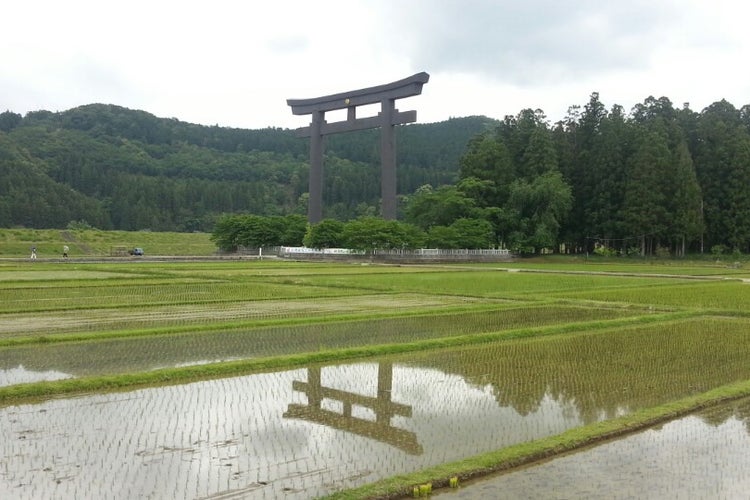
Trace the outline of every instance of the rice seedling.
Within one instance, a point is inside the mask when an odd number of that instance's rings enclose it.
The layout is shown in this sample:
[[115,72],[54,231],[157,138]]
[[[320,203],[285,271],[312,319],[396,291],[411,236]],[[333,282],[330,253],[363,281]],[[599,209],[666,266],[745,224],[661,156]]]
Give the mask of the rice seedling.
[[568,291],[554,294],[555,296],[579,300],[583,299],[603,302],[626,303],[644,306],[671,307],[688,308],[705,312],[720,312],[747,313],[750,302],[750,285],[742,281],[736,280],[721,280],[708,282],[698,281],[663,284],[655,283],[648,288],[648,293],[638,289],[617,289],[611,290],[593,289],[585,291]]
[[333,275],[303,276],[299,277],[299,283],[312,285],[386,291],[404,291],[424,293],[476,296],[491,298],[505,297],[526,299],[530,296],[541,298],[557,293],[581,290],[622,289],[641,289],[645,286],[651,286],[685,281],[689,283],[689,279],[572,274],[559,274],[551,276],[546,273],[509,273],[502,270],[489,270],[479,267],[470,271],[460,268],[448,268],[438,271],[407,274],[403,273],[357,276],[337,274]]
[[[262,327],[206,330],[206,320],[194,319],[204,327],[198,331],[174,332],[157,335],[153,332],[126,331],[118,338],[115,331],[109,333],[93,332],[87,335],[65,336],[64,316],[57,315],[47,330],[36,330],[48,334],[52,331],[56,336],[45,336],[46,343],[32,342],[34,337],[25,337],[27,346],[23,346],[20,338],[6,340],[6,345],[15,345],[13,349],[0,349],[0,368],[21,366],[43,372],[53,370],[78,376],[129,372],[234,359],[266,357],[370,345],[388,344],[490,332],[498,332],[533,326],[553,325],[560,322],[599,320],[633,315],[632,310],[581,308],[556,305],[534,307],[505,307],[476,311],[411,315],[396,317],[332,321]],[[100,328],[105,325],[113,329],[118,323],[132,328],[140,321],[153,328],[155,319],[142,315],[121,315],[106,323],[103,317],[86,325],[74,314],[70,319],[70,328],[81,330],[83,326]],[[236,318],[240,314],[249,314],[245,305],[240,311],[212,306],[208,313],[215,322],[226,312]],[[158,315],[165,323],[174,324],[177,320],[166,315],[162,307]],[[29,327],[18,325],[22,332],[29,335]],[[7,323],[0,330],[8,332],[11,325]],[[197,308],[192,307],[193,319]],[[189,322],[185,328],[194,328]],[[186,314],[177,317],[185,320]]]

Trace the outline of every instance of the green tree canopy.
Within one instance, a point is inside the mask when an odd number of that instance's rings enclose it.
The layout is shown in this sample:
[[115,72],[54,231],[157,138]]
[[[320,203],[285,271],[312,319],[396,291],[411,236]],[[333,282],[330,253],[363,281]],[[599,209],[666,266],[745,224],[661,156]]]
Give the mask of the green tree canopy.
[[342,234],[344,244],[347,248],[359,250],[390,249],[411,249],[420,247],[424,241],[424,233],[414,226],[402,222],[391,220],[387,221],[377,217],[363,217],[346,223]]
[[324,219],[316,224],[310,225],[304,238],[303,242],[306,247],[322,249],[325,248],[339,248],[343,246],[343,237],[344,223],[334,219]]
[[434,226],[446,226],[461,218],[471,217],[476,207],[476,201],[465,194],[456,186],[442,186],[434,190],[429,186],[425,186],[411,196],[405,209],[406,221],[426,230]]

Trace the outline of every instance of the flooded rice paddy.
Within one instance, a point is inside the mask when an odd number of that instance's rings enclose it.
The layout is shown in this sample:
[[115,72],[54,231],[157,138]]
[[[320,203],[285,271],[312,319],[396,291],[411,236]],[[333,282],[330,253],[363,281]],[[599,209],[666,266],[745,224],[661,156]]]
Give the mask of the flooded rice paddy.
[[[0,408],[0,498],[309,498],[563,432],[573,427],[663,403],[738,380],[750,380],[750,341],[745,320],[713,319],[710,329],[702,320],[689,320],[667,325],[646,325],[609,331],[502,342],[388,357],[360,363],[320,366],[118,393],[93,395]],[[693,426],[693,440],[702,441],[702,428]],[[714,421],[731,421],[731,414],[716,414]]]
[[[396,318],[385,318],[343,322],[270,327],[224,331],[204,331],[119,339],[99,339],[95,342],[48,343],[0,349],[0,387],[19,383],[87,376],[147,371],[161,368],[202,364],[226,360],[255,358],[387,343],[412,342],[417,340],[470,334],[531,326],[538,327],[566,320],[593,320],[610,319],[633,315],[633,311],[622,309],[588,308],[564,306],[507,306],[503,309],[475,312]],[[442,297],[442,305],[447,306],[461,299]],[[385,298],[368,297],[370,303],[384,303]],[[277,310],[290,314],[293,304],[284,309],[276,303]],[[401,308],[411,303],[399,296]],[[367,305],[357,296],[359,307]],[[390,295],[387,299],[391,304],[395,299]]]
[[[661,405],[750,378],[750,340],[747,310],[750,288],[708,265],[711,281],[673,273],[605,275],[577,267],[572,273],[509,272],[481,267],[420,267],[303,265],[287,263],[106,263],[75,266],[37,263],[5,266],[0,274],[0,395],[0,498],[73,498],[306,499],[559,434],[569,429]],[[656,429],[502,476],[505,497],[661,497],[734,497],[746,488],[747,408],[748,403],[671,422]],[[227,361],[244,361],[190,371],[196,378],[164,386],[34,401],[13,396],[96,386],[95,382],[153,380],[189,370],[153,370]],[[369,356],[346,362],[291,367],[259,373],[252,360],[290,355],[339,354],[350,347]],[[215,378],[225,367],[245,370],[242,376]],[[503,498],[488,482],[483,496]],[[374,352],[412,352],[376,358]],[[456,495],[473,495],[469,485]]]
[[549,396],[533,414],[523,416],[511,409],[497,405],[490,390],[470,386],[459,377],[435,371],[396,366],[390,368],[380,364],[361,364],[322,368],[317,375],[325,388],[319,408],[305,393],[316,378],[304,369],[146,390],[52,401],[42,404],[6,408],[0,411],[0,495],[6,498],[209,498],[241,493],[251,498],[307,498],[469,455],[498,446],[561,431],[582,422],[572,411]]
[[725,404],[678,419],[624,438],[517,470],[467,483],[457,490],[445,490],[434,494],[446,500],[483,498],[504,499],[532,498],[559,499],[582,498],[637,499],[696,498],[733,499],[747,498],[750,487],[750,455],[747,451],[750,447],[750,399]]
[[[279,299],[258,300],[252,302],[192,303],[181,305],[171,304],[143,305],[133,308],[122,308],[118,307],[45,311],[44,314],[30,315],[27,311],[16,313],[5,313],[0,328],[0,336],[20,335],[50,335],[91,331],[108,331],[126,328],[150,328],[170,326],[188,326],[192,324],[202,327],[213,322],[230,321],[272,320],[340,314],[357,314],[425,308],[453,307],[480,303],[477,298],[436,296],[412,294],[395,294],[391,295],[357,295],[332,298]],[[31,298],[25,302],[34,302]]]

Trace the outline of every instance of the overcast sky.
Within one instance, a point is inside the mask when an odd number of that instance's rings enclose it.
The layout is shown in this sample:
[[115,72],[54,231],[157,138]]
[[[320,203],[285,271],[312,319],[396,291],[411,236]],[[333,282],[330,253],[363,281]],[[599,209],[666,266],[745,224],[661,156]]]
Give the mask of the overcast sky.
[[285,99],[314,97],[392,82],[425,70],[431,76],[421,95],[396,102],[401,111],[416,109],[419,123],[480,114],[502,119],[525,108],[542,109],[552,123],[564,117],[570,105],[584,105],[595,91],[607,108],[619,103],[627,111],[650,95],[668,97],[677,108],[687,101],[695,112],[724,97],[738,108],[750,102],[750,3],[745,0],[343,0],[179,1],[28,0],[5,2],[0,40],[0,112],[61,111],[89,103],[114,104],[188,122],[242,128],[307,126],[310,117],[292,115]]

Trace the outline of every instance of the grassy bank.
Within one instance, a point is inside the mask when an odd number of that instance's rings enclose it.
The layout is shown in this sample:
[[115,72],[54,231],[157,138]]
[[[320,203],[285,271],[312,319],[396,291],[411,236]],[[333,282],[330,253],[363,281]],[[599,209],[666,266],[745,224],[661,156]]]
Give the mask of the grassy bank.
[[102,231],[94,229],[70,230],[0,229],[0,257],[15,258],[29,258],[32,245],[36,247],[39,259],[62,257],[63,245],[69,246],[69,258],[86,257],[109,256],[117,249],[131,249],[135,247],[143,248],[147,256],[208,256],[216,253],[216,246],[210,241],[208,233],[185,233],[138,231],[131,232],[123,231]]

